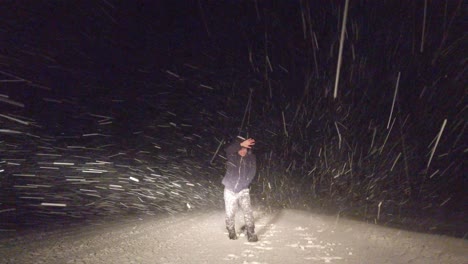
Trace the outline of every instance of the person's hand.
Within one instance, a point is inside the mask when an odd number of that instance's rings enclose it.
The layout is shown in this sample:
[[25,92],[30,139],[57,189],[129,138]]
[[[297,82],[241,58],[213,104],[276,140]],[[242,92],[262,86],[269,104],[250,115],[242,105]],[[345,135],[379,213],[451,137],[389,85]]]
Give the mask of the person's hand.
[[241,146],[247,148],[251,149],[250,148],[254,145],[255,145],[255,140],[251,138],[248,139],[240,143]]

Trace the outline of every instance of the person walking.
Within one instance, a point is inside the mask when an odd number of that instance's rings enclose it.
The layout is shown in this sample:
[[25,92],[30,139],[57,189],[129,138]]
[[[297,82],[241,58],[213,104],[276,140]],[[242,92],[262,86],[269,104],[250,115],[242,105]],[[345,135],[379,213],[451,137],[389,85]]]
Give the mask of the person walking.
[[225,150],[227,155],[226,173],[221,183],[225,186],[224,191],[224,195],[226,216],[225,220],[227,229],[229,234],[229,238],[233,240],[237,239],[237,235],[235,229],[235,216],[239,206],[240,206],[244,214],[244,219],[248,241],[251,242],[257,242],[258,238],[255,231],[254,219],[250,199],[249,187],[256,173],[256,157],[252,152],[252,148],[255,144],[255,140],[251,138],[245,139],[241,137],[237,137]]

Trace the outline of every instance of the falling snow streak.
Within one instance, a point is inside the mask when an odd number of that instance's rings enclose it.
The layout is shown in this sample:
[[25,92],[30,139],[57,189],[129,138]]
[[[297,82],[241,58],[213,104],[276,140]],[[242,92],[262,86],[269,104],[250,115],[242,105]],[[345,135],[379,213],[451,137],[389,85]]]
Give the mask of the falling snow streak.
[[337,98],[339,80],[341,68],[342,60],[342,56],[344,41],[345,36],[346,24],[348,13],[349,0],[346,0],[343,15],[342,26],[341,30],[340,43],[338,58],[336,74],[334,91],[333,98]]

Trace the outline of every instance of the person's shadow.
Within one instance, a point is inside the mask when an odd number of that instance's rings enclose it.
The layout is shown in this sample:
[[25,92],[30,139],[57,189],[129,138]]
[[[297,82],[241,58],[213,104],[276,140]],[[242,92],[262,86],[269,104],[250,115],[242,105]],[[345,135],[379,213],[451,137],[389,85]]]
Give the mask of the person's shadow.
[[[256,232],[255,233],[259,236],[261,236],[266,233],[266,232],[270,226],[270,225],[275,223],[279,220],[283,213],[282,210],[278,210],[270,213],[265,213],[255,216],[255,223],[256,223],[260,220],[270,215],[274,215],[265,223],[265,225],[258,228],[256,228]],[[246,234],[246,226],[245,224],[241,226],[240,231],[242,233]]]

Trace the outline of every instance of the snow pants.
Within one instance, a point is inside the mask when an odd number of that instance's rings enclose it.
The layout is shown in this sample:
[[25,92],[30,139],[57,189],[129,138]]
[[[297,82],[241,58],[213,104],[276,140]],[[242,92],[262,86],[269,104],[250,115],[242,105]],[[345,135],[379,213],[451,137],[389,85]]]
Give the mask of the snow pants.
[[244,189],[237,193],[231,191],[225,188],[224,191],[225,208],[226,214],[226,228],[229,230],[234,230],[235,226],[235,216],[239,206],[240,206],[244,214],[244,219],[247,230],[254,230],[254,221],[253,212],[251,206],[250,198],[249,189]]

